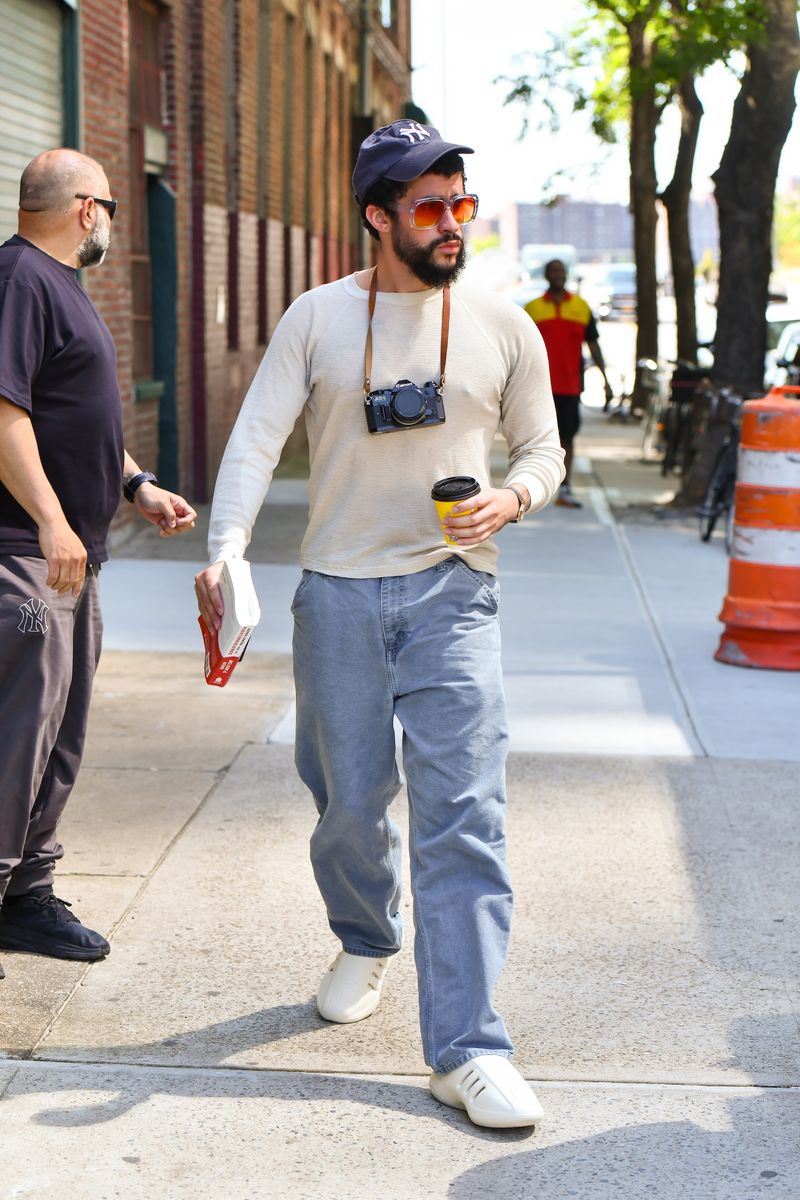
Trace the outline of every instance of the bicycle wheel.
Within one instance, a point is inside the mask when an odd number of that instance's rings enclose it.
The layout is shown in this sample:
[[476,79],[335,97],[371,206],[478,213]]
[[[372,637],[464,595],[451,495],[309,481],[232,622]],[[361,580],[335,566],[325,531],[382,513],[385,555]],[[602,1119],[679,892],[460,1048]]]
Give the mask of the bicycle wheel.
[[648,397],[647,405],[643,422],[642,441],[642,456],[645,461],[650,461],[656,456],[661,422],[660,403],[657,397]]
[[687,476],[695,456],[695,434],[693,426],[694,411],[691,402],[683,401],[680,406],[679,426],[675,459],[675,466],[681,475],[682,479]]
[[732,509],[732,491],[735,484],[735,459],[731,460],[730,444],[727,440],[720,448],[709,481],[703,503],[698,510],[700,539],[704,542],[709,541],[718,520],[728,507]]
[[664,477],[673,470],[675,465],[679,434],[677,404],[670,402],[665,406],[664,419],[664,440],[665,444],[664,453],[661,464],[661,473]]

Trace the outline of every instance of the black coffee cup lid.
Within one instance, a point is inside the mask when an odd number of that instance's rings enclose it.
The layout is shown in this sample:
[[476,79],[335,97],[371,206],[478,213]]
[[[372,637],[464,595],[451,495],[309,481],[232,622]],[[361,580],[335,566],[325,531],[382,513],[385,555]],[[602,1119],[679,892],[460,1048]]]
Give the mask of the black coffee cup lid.
[[455,501],[465,499],[476,494],[481,490],[478,481],[472,477],[466,476],[457,476],[441,479],[435,483],[431,492],[432,499],[440,501]]

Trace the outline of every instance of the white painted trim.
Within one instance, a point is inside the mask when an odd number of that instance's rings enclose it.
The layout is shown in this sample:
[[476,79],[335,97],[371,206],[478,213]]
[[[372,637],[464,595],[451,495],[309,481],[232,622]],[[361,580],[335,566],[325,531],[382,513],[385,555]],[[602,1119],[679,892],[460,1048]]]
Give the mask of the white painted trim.
[[800,451],[768,451],[740,448],[737,481],[743,484],[762,487],[800,488]]
[[732,558],[745,562],[800,568],[800,530],[762,529],[749,526],[735,526]]

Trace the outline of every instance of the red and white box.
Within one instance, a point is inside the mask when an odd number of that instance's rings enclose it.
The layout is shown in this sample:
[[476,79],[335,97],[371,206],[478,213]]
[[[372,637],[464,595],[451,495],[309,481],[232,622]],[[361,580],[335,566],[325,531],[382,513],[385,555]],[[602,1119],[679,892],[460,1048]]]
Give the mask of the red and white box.
[[217,631],[209,629],[202,616],[198,617],[204,644],[204,675],[208,685],[221,687],[225,686],[243,654],[252,634],[260,619],[260,607],[252,580],[250,564],[242,559],[224,560],[219,582],[224,609],[221,628]]

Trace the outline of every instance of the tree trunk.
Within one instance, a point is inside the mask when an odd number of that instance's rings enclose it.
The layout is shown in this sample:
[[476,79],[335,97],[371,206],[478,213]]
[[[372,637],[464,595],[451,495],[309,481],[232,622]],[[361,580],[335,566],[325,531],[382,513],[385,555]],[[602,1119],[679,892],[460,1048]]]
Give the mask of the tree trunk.
[[[735,103],[729,139],[714,179],[720,226],[720,272],[714,378],[741,393],[758,393],[763,385],[766,345],[766,311],[772,262],[772,237],[774,194],[779,162],[795,109],[794,88],[800,60],[796,0],[764,0],[768,14],[765,42],[748,48],[748,68]],[[689,506],[702,502],[717,448],[724,436],[725,428],[717,420],[706,427],[699,441],[697,456],[675,499],[675,504]]]
[[[646,29],[647,17],[641,16],[632,20],[628,26],[631,97],[630,167],[631,171],[631,207],[634,224],[634,253],[637,271],[637,328],[636,351],[637,361],[643,358],[658,359],[658,325],[656,265],[657,185],[655,165],[655,134],[660,115],[653,86],[646,78],[651,60],[652,46]],[[634,407],[640,407],[637,369],[637,381],[634,392]]]
[[774,193],[780,156],[790,128],[795,107],[794,90],[800,59],[796,0],[765,0],[767,15],[765,42],[748,48],[748,67],[735,103],[729,139],[714,179],[720,226],[720,272],[717,333],[715,341],[715,378],[740,389],[756,390],[762,387],[766,346],[766,310],[772,261],[772,236]]
[[673,177],[661,196],[667,212],[669,244],[676,305],[677,335],[677,357],[695,363],[697,354],[697,337],[695,295],[695,269],[690,236],[690,202],[693,167],[703,108],[696,91],[693,74],[686,74],[678,85],[678,98],[681,115],[681,130]]

